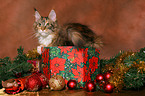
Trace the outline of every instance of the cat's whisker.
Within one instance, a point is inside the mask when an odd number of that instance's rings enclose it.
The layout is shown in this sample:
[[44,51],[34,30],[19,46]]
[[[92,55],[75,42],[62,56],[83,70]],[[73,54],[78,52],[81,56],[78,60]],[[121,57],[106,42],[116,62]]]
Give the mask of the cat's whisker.
[[33,32],[30,32],[32,33],[27,33],[26,37],[27,36],[32,35],[37,33]]
[[36,33],[32,35],[25,40],[34,39],[36,38],[36,37]]

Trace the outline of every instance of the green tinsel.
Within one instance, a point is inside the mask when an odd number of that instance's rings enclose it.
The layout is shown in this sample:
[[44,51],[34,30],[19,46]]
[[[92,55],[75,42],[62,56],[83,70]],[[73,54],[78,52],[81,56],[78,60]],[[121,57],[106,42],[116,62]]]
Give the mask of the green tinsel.
[[13,62],[9,57],[2,58],[4,59],[0,58],[0,84],[1,86],[1,82],[12,78],[17,78],[16,75],[16,74],[21,73],[22,78],[23,77],[29,75],[31,72],[30,71],[32,67],[33,66],[29,63],[27,63],[28,58],[26,56],[23,52],[24,49],[21,47],[17,49],[18,53],[18,55],[14,58]]

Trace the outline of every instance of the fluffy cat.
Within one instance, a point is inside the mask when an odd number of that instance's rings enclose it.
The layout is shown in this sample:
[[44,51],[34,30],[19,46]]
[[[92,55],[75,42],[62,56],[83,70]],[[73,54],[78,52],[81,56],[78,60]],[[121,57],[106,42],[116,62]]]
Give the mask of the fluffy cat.
[[100,37],[96,35],[93,31],[86,26],[78,23],[70,23],[63,26],[62,27],[58,25],[56,17],[56,14],[54,10],[51,10],[51,11],[47,17],[42,17],[36,9],[35,10],[35,17],[34,28],[36,32],[36,37],[38,37],[39,44],[42,46],[50,47],[51,46],[75,46],[80,47],[89,46],[93,47],[98,48],[102,46],[102,42]]

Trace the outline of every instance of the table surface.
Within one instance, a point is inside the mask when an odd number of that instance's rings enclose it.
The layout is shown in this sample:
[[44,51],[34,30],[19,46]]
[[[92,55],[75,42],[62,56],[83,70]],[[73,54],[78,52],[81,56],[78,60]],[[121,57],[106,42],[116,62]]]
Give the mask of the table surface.
[[139,90],[133,90],[135,91],[131,90],[127,90],[117,93],[105,93],[101,91],[89,92],[86,91],[82,89],[76,90],[70,90],[66,89],[61,91],[52,91],[48,89],[43,89],[39,91],[35,92],[31,92],[27,91],[26,90],[20,93],[15,95],[16,96],[16,95],[21,96],[145,96],[145,87]]

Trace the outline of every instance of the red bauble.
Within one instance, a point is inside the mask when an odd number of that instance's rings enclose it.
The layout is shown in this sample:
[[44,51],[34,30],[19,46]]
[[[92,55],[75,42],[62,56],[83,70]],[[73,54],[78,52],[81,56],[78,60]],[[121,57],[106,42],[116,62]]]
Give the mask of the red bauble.
[[104,75],[104,79],[107,80],[111,77],[111,73],[110,72],[106,72]]
[[38,75],[39,79],[40,79],[42,84],[42,88],[46,88],[48,84],[49,80],[48,79],[45,75],[41,73],[37,73],[36,75]]
[[77,84],[76,80],[69,80],[67,84],[67,87],[72,90],[73,88],[74,90],[77,86]]
[[104,80],[104,78],[103,74],[98,74],[96,77],[96,82],[98,83],[103,80]]
[[105,92],[109,93],[113,92],[114,86],[110,83],[108,83],[104,85],[103,88]]
[[92,81],[90,81],[85,84],[85,89],[90,92],[92,92],[96,90],[96,84]]
[[29,77],[28,77],[26,81],[25,86],[26,90],[31,91],[37,91],[41,89],[42,88],[42,84],[41,81],[37,75],[33,75]]

